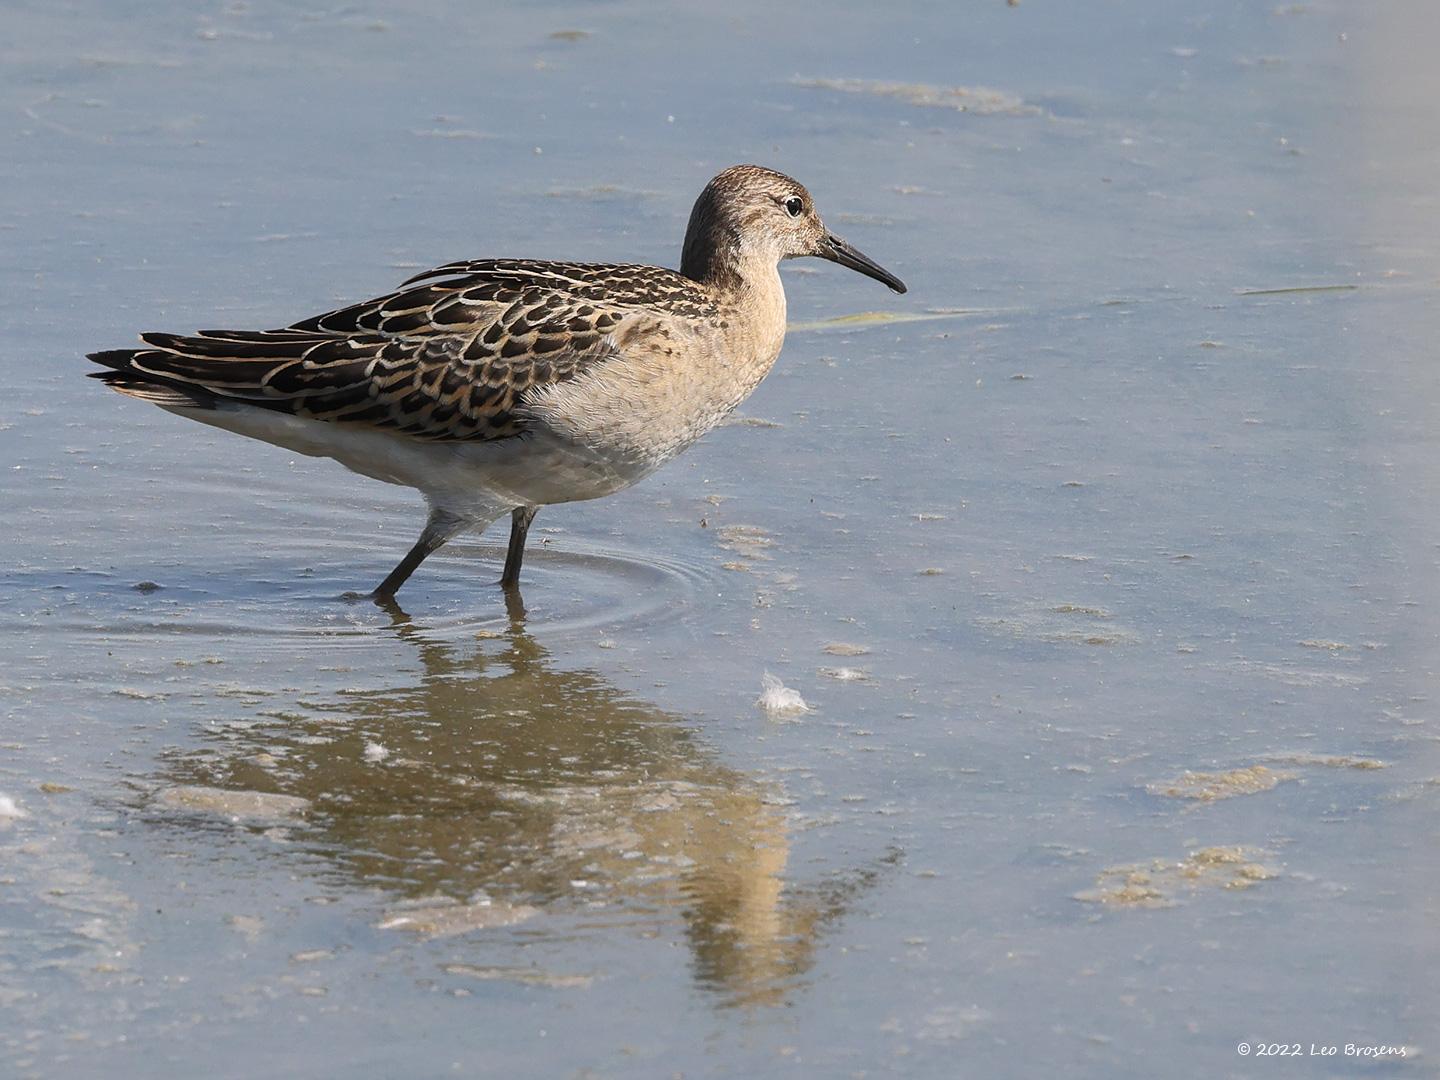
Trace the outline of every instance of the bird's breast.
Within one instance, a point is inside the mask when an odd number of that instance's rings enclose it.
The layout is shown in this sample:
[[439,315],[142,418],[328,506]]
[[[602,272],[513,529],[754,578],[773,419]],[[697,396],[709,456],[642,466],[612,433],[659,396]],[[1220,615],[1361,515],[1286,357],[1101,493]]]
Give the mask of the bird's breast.
[[773,366],[783,341],[783,321],[776,333],[740,335],[729,333],[730,326],[656,322],[642,323],[617,340],[615,357],[568,382],[548,386],[528,399],[529,412],[545,426],[618,463],[647,473],[695,442],[749,396]]

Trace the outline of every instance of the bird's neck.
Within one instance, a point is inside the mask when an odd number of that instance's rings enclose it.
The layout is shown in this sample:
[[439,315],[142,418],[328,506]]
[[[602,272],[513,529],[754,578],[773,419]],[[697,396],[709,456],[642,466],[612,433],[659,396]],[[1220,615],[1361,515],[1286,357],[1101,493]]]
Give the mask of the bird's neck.
[[702,195],[692,212],[683,244],[680,273],[706,287],[719,301],[771,289],[780,290],[777,266],[780,256],[779,251],[754,230],[745,230],[743,221],[722,209],[715,200]]
[[755,261],[738,276],[738,282],[728,293],[728,306],[732,306],[741,317],[741,322],[749,326],[747,333],[756,359],[768,369],[778,355],[785,335],[787,311],[786,298],[777,262],[770,258]]
[[743,243],[738,233],[713,223],[709,228],[697,230],[693,222],[682,256],[681,273],[705,287],[721,309],[731,313],[731,329],[744,328],[754,350],[772,363],[783,339],[786,314],[786,302],[776,254],[770,250],[759,250]]
[[728,353],[746,367],[756,367],[755,383],[765,375],[777,357],[783,342],[786,324],[786,299],[777,264],[773,256],[737,258],[702,282],[723,314],[724,335],[730,343]]

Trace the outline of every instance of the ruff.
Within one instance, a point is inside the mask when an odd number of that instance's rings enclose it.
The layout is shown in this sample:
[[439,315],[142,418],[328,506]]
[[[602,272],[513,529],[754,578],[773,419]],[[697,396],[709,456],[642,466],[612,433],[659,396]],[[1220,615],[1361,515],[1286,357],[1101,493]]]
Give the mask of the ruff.
[[721,172],[703,190],[690,217],[679,272],[652,266],[500,259],[452,263],[412,278],[391,294],[273,330],[141,334],[143,348],[91,353],[107,370],[92,374],[112,388],[179,414],[306,454],[333,458],[357,473],[422,491],[431,512],[419,541],[372,595],[390,598],[426,557],[460,532],[483,530],[508,511],[513,517],[502,585],[517,585],[527,531],[540,506],[600,497],[632,485],[694,442],[746,398],[771,369],[783,344],[787,306],[777,264],[788,257],[817,256],[848,266],[903,294],[904,283],[825,229],[805,188],[791,178],[759,166],[740,165]]

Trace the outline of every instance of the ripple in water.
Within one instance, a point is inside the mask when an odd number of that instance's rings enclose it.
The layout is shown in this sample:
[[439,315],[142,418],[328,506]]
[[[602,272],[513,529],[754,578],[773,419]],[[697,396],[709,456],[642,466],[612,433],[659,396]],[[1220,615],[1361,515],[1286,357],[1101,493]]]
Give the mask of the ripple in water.
[[[231,564],[210,574],[186,564],[156,587],[112,574],[78,569],[17,585],[32,601],[9,614],[22,620],[39,619],[51,630],[75,631],[96,638],[184,635],[221,638],[243,636],[262,641],[261,647],[285,648],[310,638],[363,645],[370,640],[390,640],[395,611],[344,590],[355,579],[354,565],[330,567],[288,580],[274,579],[275,560]],[[625,551],[535,546],[526,556],[521,611],[512,610],[497,583],[504,547],[460,542],[449,544],[400,594],[399,608],[417,623],[442,635],[506,630],[518,614],[529,633],[564,636],[640,622],[652,627],[678,619],[702,597],[715,571],[703,563]],[[281,560],[288,565],[303,565],[304,558]]]

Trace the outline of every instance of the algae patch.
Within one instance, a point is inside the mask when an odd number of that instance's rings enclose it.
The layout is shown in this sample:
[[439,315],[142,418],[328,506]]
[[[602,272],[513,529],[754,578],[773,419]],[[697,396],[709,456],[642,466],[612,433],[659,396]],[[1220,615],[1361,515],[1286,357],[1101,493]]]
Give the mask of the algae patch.
[[1135,631],[1113,622],[1114,616],[1103,609],[1071,604],[1059,604],[1040,609],[1025,610],[1006,615],[978,618],[977,624],[994,631],[1007,633],[1018,639],[1040,641],[1057,644],[1076,644],[1090,646],[1124,646],[1138,643],[1141,639]]
[[1355,284],[1329,284],[1325,285],[1268,288],[1246,289],[1236,289],[1236,295],[1243,296],[1262,296],[1351,292],[1357,291],[1360,287]]
[[793,84],[804,88],[828,90],[898,99],[908,104],[923,107],[943,108],[985,116],[994,115],[1029,116],[1042,115],[1042,110],[1013,94],[987,87],[943,86],[919,83],[907,83],[851,78],[815,78],[795,77]]
[[299,820],[311,809],[311,801],[302,797],[255,791],[236,791],[192,785],[180,785],[161,789],[153,795],[152,804],[166,809],[222,818],[236,824],[255,825],[290,824]]
[[858,329],[876,326],[963,318],[980,315],[996,315],[1013,313],[1016,309],[987,308],[936,308],[920,312],[871,311],[859,312],[812,321],[798,321],[787,324],[787,332],[795,333],[827,330]]
[[532,968],[496,966],[481,966],[463,963],[451,963],[443,966],[442,970],[449,974],[487,981],[506,981],[527,985],[558,989],[587,988],[593,983],[593,976],[558,974]]
[[1154,795],[1208,802],[1271,790],[1281,782],[1295,779],[1294,775],[1269,769],[1262,764],[1214,773],[1187,771],[1172,779],[1148,783],[1145,790]]
[[1270,760],[1301,766],[1313,766],[1333,768],[1346,768],[1362,770],[1378,770],[1388,767],[1386,763],[1377,759],[1359,757],[1350,755],[1328,755],[1309,753],[1295,753],[1286,755],[1276,755]]
[[775,540],[764,528],[742,524],[720,526],[715,532],[716,539],[719,546],[740,556],[745,559],[765,561],[771,559],[764,550],[774,546]]
[[510,904],[479,894],[469,903],[461,903],[449,897],[433,896],[398,905],[385,915],[377,925],[378,929],[398,929],[414,933],[426,939],[444,938],[476,931],[509,926],[528,920],[539,913],[539,909],[525,904]]
[[1262,852],[1238,846],[1200,848],[1178,862],[1154,860],[1147,864],[1129,864],[1106,868],[1097,876],[1094,888],[1074,894],[1074,898],[1083,902],[1130,908],[1163,908],[1176,906],[1180,901],[1179,897],[1206,888],[1242,890],[1278,876],[1277,872],[1254,860]]

